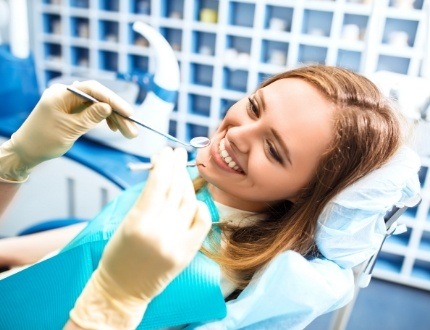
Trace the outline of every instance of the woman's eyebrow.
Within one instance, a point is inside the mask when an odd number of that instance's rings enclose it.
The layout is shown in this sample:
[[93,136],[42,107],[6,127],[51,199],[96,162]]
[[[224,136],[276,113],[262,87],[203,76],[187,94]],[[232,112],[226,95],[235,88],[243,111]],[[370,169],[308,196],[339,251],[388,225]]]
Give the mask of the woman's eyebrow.
[[[279,145],[280,145],[285,156],[290,164],[291,165],[293,165],[291,159],[291,155],[289,149],[279,133],[279,132],[272,128],[271,127],[271,132]],[[261,89],[256,92],[256,96],[258,97],[261,108],[261,111],[265,112],[267,109],[265,100],[264,96],[264,92]]]

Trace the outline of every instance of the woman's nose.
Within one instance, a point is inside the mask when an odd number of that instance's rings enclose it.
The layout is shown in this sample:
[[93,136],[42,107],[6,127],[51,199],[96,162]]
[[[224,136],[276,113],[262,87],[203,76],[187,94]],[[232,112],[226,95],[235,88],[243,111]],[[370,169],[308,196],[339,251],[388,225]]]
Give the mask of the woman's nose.
[[249,153],[251,147],[256,136],[256,127],[250,123],[245,125],[237,126],[230,128],[227,134],[227,139],[231,144],[233,149],[244,154]]

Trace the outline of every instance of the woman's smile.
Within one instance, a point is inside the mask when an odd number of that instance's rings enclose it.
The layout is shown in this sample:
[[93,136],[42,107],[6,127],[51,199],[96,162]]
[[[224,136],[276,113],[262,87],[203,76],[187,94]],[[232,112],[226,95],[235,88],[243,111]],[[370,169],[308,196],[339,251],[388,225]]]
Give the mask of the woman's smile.
[[210,162],[217,168],[221,170],[225,173],[226,172],[234,174],[238,174],[243,175],[245,174],[234,152],[231,148],[226,147],[225,138],[221,138],[220,140],[217,139],[215,143],[214,138],[209,153],[210,153],[209,160],[203,161],[207,164]]
[[221,140],[219,144],[219,154],[224,161],[227,166],[232,169],[239,173],[244,173],[237,163],[237,161],[233,160],[233,158],[228,152],[226,149],[225,144],[225,138]]

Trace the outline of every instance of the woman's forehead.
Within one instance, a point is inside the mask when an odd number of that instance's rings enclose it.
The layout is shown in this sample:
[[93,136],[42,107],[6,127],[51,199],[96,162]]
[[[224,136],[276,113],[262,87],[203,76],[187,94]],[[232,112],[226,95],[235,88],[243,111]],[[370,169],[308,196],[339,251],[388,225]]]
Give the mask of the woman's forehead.
[[334,109],[335,105],[328,97],[314,85],[304,79],[296,78],[283,78],[278,80],[277,80],[270,84],[257,90],[255,94],[267,105],[274,106],[278,103],[281,102],[286,105],[291,105],[310,108],[317,102],[326,106]]

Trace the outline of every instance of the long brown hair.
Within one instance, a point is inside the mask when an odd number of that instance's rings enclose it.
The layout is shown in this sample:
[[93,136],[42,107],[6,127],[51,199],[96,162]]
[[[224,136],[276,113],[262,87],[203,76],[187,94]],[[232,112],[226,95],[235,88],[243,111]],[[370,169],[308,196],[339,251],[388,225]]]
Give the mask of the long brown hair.
[[280,79],[291,78],[303,79],[318,89],[336,107],[333,120],[334,134],[330,148],[321,158],[314,177],[302,191],[297,201],[293,204],[287,201],[282,202],[268,210],[268,215],[265,220],[246,227],[239,228],[221,224],[224,235],[225,243],[223,249],[216,252],[204,250],[204,252],[220,264],[226,274],[242,289],[248,284],[254,273],[280,253],[286,250],[292,250],[307,256],[317,253],[314,238],[318,216],[329,201],[344,188],[385,163],[397,151],[404,141],[404,131],[400,114],[395,110],[388,99],[384,97],[375,85],[365,77],[342,68],[319,65],[312,65],[298,68],[276,75],[263,82],[259,88],[265,87]]

